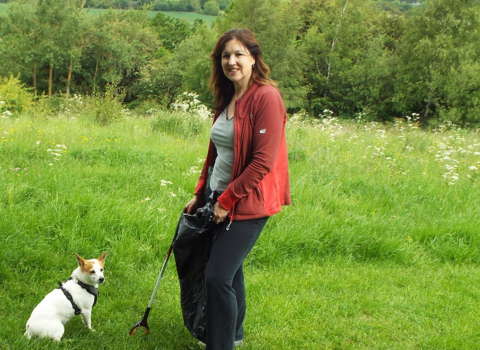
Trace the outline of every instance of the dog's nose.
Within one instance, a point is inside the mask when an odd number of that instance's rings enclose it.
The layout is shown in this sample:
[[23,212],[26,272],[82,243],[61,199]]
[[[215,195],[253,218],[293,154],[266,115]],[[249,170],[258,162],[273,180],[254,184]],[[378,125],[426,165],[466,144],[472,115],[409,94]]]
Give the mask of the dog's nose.
[[100,277],[99,280],[100,283],[103,283],[105,279],[104,277]]

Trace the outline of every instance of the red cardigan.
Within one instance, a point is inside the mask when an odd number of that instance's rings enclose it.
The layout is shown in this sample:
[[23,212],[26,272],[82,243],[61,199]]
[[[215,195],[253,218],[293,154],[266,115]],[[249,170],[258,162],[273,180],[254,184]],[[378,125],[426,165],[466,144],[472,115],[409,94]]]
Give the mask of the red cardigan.
[[[288,158],[285,133],[286,113],[282,99],[277,89],[271,86],[253,83],[239,100],[235,100],[234,123],[234,158],[231,182],[227,188],[217,200],[225,209],[230,211],[230,220],[245,220],[259,218],[272,215],[281,211],[281,206],[291,204],[288,164]],[[208,169],[214,165],[217,154],[214,143],[210,140],[207,156],[194,194],[204,195]],[[214,117],[214,123],[220,114],[218,111]]]

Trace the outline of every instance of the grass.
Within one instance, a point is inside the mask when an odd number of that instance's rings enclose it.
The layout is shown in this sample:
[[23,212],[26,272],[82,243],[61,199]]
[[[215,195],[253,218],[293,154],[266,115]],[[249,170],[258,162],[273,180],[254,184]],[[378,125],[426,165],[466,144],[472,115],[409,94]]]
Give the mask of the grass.
[[[203,14],[192,12],[165,11],[164,14],[168,16],[188,21],[189,23],[193,23],[195,19],[200,19],[206,22],[212,22],[216,20],[216,16],[205,15]],[[103,9],[95,9],[85,8],[85,11],[93,15],[99,15],[104,13],[109,10]],[[0,13],[5,13],[7,10],[7,4],[0,4]],[[154,17],[157,13],[162,11],[149,11],[149,17]],[[126,11],[124,10],[117,10],[120,11]]]
[[[480,299],[479,187],[480,145],[477,132],[443,128],[436,132],[420,131],[412,121],[387,126],[371,123],[347,123],[331,118],[319,123],[291,119],[287,131],[293,204],[271,218],[245,265],[249,309],[246,321],[246,349],[477,349]],[[179,301],[179,289],[173,260],[169,263],[149,318],[150,334],[145,337],[140,329],[132,339],[128,337],[129,328],[142,317],[184,205],[192,195],[208,139],[208,122],[181,119],[173,124],[172,115],[163,112],[149,118],[130,116],[103,127],[83,115],[65,113],[57,116],[14,116],[0,119],[0,296],[0,349],[195,349],[196,343],[183,326]],[[92,317],[93,333],[84,329],[78,317],[68,323],[61,343],[35,339],[28,341],[22,336],[26,322],[35,305],[75,268],[75,251],[86,258],[96,257],[107,250],[106,279]]]

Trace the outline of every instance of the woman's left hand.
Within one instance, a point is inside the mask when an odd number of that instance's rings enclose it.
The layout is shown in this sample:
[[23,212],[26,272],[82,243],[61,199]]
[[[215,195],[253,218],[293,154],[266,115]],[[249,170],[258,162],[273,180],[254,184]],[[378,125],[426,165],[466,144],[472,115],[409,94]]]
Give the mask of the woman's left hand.
[[217,202],[216,202],[214,206],[214,211],[212,221],[217,224],[219,224],[225,220],[227,218],[229,211],[224,208]]

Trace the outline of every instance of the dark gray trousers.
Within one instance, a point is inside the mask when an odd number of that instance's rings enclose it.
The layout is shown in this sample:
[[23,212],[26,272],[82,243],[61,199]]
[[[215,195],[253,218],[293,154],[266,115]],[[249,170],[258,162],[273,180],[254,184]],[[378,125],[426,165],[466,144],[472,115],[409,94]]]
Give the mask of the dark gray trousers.
[[243,271],[243,262],[252,249],[268,219],[267,217],[258,219],[237,221],[232,222],[227,232],[228,220],[221,224],[221,228],[213,244],[205,273],[206,295],[206,350],[234,350],[234,341],[242,340],[244,336],[243,325],[246,307],[244,278]]

